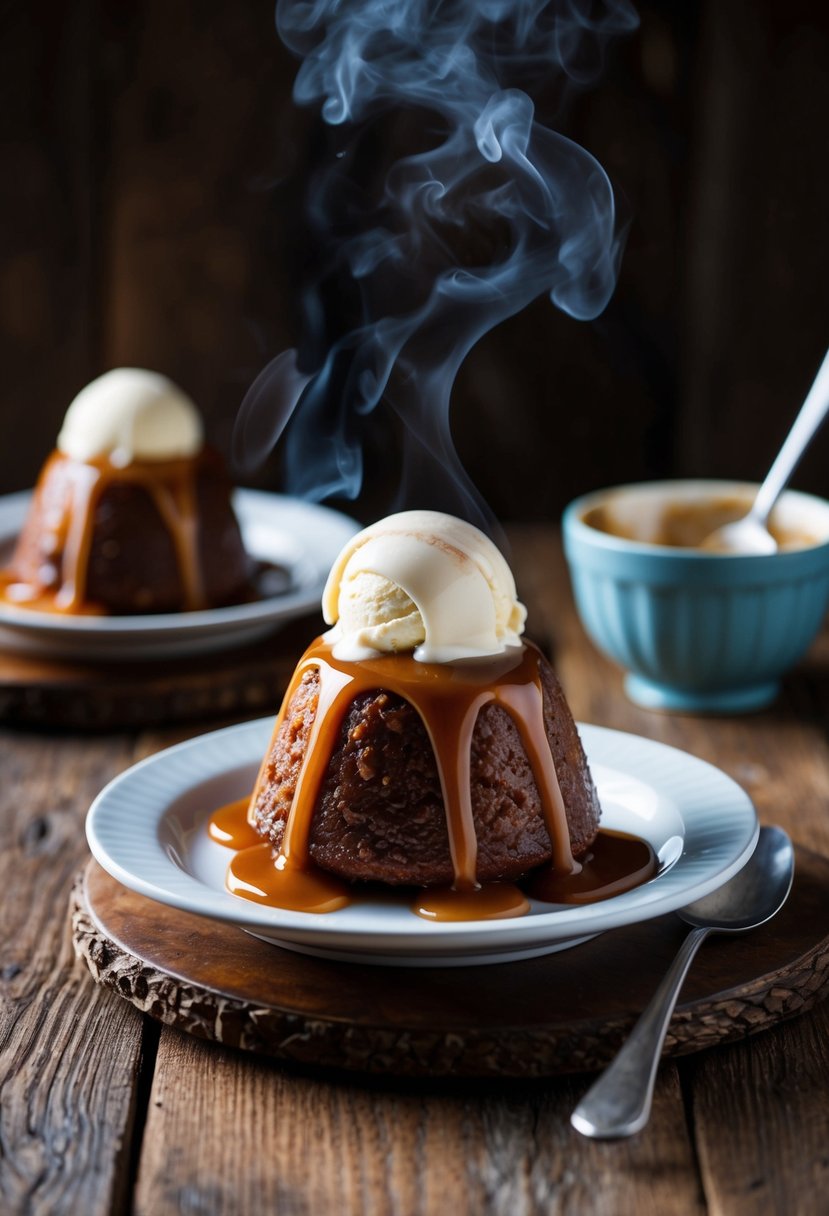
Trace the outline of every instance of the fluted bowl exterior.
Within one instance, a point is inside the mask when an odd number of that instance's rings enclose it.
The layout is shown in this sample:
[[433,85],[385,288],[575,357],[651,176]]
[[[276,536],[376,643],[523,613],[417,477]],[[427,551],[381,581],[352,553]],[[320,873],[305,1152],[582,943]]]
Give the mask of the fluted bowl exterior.
[[[643,489],[632,485],[585,496],[570,504],[564,515],[564,543],[577,607],[585,629],[598,648],[633,674],[626,687],[634,699],[655,708],[700,709],[757,708],[774,696],[780,676],[803,656],[821,626],[829,601],[829,504],[816,497],[788,492],[786,509],[809,521],[821,543],[762,556],[717,554],[633,541],[603,532],[585,522],[585,516],[606,497]],[[648,493],[671,495],[693,487],[717,487],[711,493],[729,493],[734,483],[652,482]]]

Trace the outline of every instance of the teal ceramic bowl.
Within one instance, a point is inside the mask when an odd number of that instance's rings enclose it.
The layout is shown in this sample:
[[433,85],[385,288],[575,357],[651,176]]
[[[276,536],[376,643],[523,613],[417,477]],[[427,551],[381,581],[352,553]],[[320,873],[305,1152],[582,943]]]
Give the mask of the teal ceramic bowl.
[[693,712],[739,712],[760,709],[775,698],[782,674],[803,656],[821,625],[829,602],[829,501],[788,490],[777,504],[771,523],[802,547],[785,548],[769,556],[734,556],[662,544],[665,518],[678,518],[718,499],[750,505],[758,487],[739,482],[675,481],[622,486],[586,495],[570,504],[563,517],[564,544],[578,610],[586,630],[599,649],[626,669],[625,690],[633,701],[648,708]]

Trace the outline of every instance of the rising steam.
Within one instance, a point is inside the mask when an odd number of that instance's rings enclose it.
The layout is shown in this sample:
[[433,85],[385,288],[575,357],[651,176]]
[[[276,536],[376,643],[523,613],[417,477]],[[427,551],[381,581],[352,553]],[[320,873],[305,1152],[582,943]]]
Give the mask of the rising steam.
[[546,291],[557,306],[577,319],[592,319],[605,308],[615,285],[619,248],[611,186],[599,163],[578,145],[535,121],[533,101],[524,89],[555,74],[582,86],[597,76],[608,36],[636,27],[636,15],[627,0],[609,0],[597,16],[588,0],[282,0],[277,5],[277,28],[286,45],[302,58],[293,93],[299,104],[320,106],[325,122],[342,128],[344,146],[354,147],[362,130],[383,110],[402,109],[422,114],[430,146],[395,163],[386,174],[381,198],[357,204],[345,174],[349,154],[340,153],[312,186],[312,219],[330,258],[321,278],[337,270],[360,288],[361,321],[334,341],[327,337],[320,283],[304,300],[308,331],[301,356],[285,351],[262,372],[243,402],[235,437],[235,458],[245,466],[263,458],[285,429],[288,490],[310,498],[357,497],[363,477],[358,422],[383,400],[398,414],[407,435],[400,506],[413,479],[422,505],[444,506],[481,523],[483,508],[454,451],[449,428],[450,394],[459,366],[479,337]]

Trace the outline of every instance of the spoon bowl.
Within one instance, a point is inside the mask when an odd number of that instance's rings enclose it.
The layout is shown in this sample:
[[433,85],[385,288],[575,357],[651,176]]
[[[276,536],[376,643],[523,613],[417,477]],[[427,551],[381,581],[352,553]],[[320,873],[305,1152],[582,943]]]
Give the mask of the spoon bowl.
[[706,929],[711,932],[732,933],[745,932],[759,927],[773,917],[784,904],[791,890],[794,872],[794,850],[788,835],[779,827],[763,827],[760,832],[755,850],[746,865],[729,881],[709,894],[679,910],[678,915],[691,926]]
[[726,553],[746,555],[768,555],[778,552],[779,545],[764,523],[757,520],[751,512],[741,519],[722,526],[705,538],[699,547],[704,551],[714,553]]
[[784,904],[790,892],[794,873],[794,851],[788,835],[778,827],[763,827],[754,852],[742,870],[720,888],[680,910],[679,915],[692,927],[673,963],[622,1049],[571,1115],[571,1123],[577,1131],[591,1138],[611,1139],[633,1135],[645,1126],[650,1114],[655,1078],[667,1028],[680,990],[696,952],[710,932],[739,933],[754,929],[770,920]]

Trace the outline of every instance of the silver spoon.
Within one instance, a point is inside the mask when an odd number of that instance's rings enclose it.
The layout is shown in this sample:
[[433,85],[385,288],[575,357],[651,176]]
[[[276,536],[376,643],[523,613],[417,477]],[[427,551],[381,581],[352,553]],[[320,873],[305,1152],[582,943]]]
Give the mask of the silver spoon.
[[761,555],[776,552],[778,545],[767,529],[768,518],[778,498],[785,487],[804,451],[829,409],[829,352],[827,352],[811,388],[781,449],[759,490],[751,508],[743,518],[719,528],[704,539],[700,547],[711,551]]
[[793,882],[794,854],[790,839],[780,827],[763,827],[753,856],[731,880],[710,894],[680,910],[678,915],[693,927],[667,973],[621,1050],[575,1109],[570,1119],[574,1128],[587,1137],[606,1139],[631,1136],[646,1126],[650,1113],[655,1079],[665,1035],[680,990],[698,948],[710,932],[740,933],[756,928],[772,918],[784,904]]

